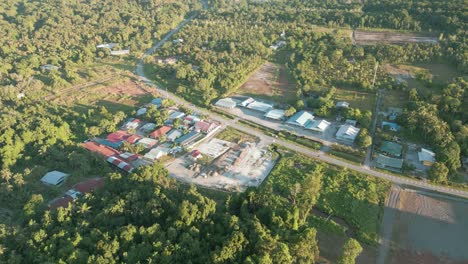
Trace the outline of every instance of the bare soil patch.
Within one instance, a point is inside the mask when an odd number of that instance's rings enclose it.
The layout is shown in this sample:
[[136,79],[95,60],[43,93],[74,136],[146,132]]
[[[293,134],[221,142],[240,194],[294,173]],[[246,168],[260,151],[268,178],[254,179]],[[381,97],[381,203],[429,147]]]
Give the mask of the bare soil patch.
[[120,83],[113,84],[109,86],[106,86],[100,87],[94,90],[96,93],[107,94],[120,95],[135,96],[139,96],[144,95],[149,93],[149,91],[142,85],[138,84],[133,81],[130,80]]
[[274,63],[268,62],[263,65],[253,74],[249,78],[240,88],[241,93],[248,95],[258,95],[282,102],[285,100],[294,100],[295,98],[296,86],[285,66]]
[[356,30],[353,35],[355,43],[359,45],[369,45],[381,43],[397,44],[412,43],[422,43],[435,44],[438,42],[438,38],[422,34],[409,33],[391,32],[380,32],[362,31]]
[[387,206],[385,210],[385,214],[393,212],[395,215],[393,225],[393,231],[390,239],[390,252],[385,263],[463,263],[468,263],[468,245],[467,241],[468,233],[468,202],[457,198],[450,198],[442,197],[432,194],[410,190],[400,190],[399,200],[396,207]]

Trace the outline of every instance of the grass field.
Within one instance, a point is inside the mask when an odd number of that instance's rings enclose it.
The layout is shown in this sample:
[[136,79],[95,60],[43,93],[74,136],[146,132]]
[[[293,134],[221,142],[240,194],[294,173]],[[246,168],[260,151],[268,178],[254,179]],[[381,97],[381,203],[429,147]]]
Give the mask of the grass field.
[[258,142],[259,140],[258,136],[251,135],[233,128],[232,127],[228,127],[222,131],[218,134],[217,133],[216,138],[223,140],[229,141],[230,142],[234,142],[238,144],[240,144],[244,142]]
[[[395,77],[404,79],[408,84],[408,88],[416,88],[419,94],[423,96],[433,95],[437,96],[441,94],[442,90],[446,84],[455,78],[460,77],[468,77],[461,73],[454,67],[447,63],[421,63],[423,64],[405,65],[385,65],[384,67],[389,74]],[[418,75],[425,75],[433,83],[429,84],[417,78]]]
[[349,90],[343,89],[337,89],[335,94],[332,99],[336,102],[341,101],[345,101],[349,103],[352,108],[357,108],[361,110],[365,110],[372,111],[374,107],[375,101],[375,94],[366,92]]
[[381,112],[382,111],[387,111],[388,106],[389,107],[397,107],[402,108],[405,106],[408,101],[408,97],[406,93],[402,91],[398,90],[386,90],[383,95],[382,98],[382,103],[380,107]]

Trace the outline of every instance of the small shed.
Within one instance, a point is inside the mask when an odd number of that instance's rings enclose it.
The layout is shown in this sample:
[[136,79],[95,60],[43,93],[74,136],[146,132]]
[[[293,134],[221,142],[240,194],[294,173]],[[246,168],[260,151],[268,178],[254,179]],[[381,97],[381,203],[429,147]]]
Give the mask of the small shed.
[[349,103],[344,101],[341,101],[336,103],[336,108],[349,108],[350,104]]

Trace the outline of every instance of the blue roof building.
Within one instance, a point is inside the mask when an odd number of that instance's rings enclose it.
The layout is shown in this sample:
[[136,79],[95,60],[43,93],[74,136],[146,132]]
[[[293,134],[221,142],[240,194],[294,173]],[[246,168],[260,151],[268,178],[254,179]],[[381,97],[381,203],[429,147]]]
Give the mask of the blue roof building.
[[151,101],[151,105],[152,104],[158,107],[158,108],[162,106],[162,103],[163,99],[161,98],[155,98]]
[[123,141],[118,142],[114,142],[116,143],[110,141],[106,139],[96,139],[95,141],[100,144],[116,149],[120,147],[122,145]]
[[387,128],[391,131],[397,132],[400,131],[401,127],[397,124],[392,122],[383,121],[381,127],[383,130],[385,127],[389,127]]
[[182,144],[180,145],[185,146],[196,140],[200,135],[200,133],[196,131],[190,131],[190,132],[180,137],[175,140],[175,143]]

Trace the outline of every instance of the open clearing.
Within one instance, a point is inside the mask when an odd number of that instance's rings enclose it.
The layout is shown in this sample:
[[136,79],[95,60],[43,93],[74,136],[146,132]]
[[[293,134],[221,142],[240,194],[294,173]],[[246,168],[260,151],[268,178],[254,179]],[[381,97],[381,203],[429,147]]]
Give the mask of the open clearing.
[[77,86],[77,89],[71,88],[67,89],[67,91],[56,96],[54,100],[58,103],[63,104],[99,105],[112,107],[123,108],[119,110],[128,110],[136,105],[140,105],[142,101],[147,101],[158,94],[155,91],[141,83],[136,81],[131,78],[120,76],[116,76],[114,79],[103,82],[97,82],[94,84],[88,85],[84,87]]
[[245,95],[259,97],[280,102],[293,102],[296,98],[296,86],[287,69],[282,65],[270,62],[266,62],[253,74],[249,78],[240,88],[240,93]]
[[357,30],[353,32],[354,42],[359,45],[369,45],[381,43],[397,44],[412,43],[424,43],[435,44],[438,42],[438,38],[422,34],[409,33],[391,32],[362,31]]
[[[260,185],[274,167],[275,162],[269,150],[260,142],[258,143],[248,142],[240,144],[230,143],[220,144],[221,140],[214,139],[193,148],[207,155],[199,160],[194,160],[191,154],[187,154],[174,160],[167,166],[170,176],[184,182],[191,183],[214,189],[229,191],[244,191],[247,187]],[[208,156],[208,160],[204,159]]]
[[345,101],[349,103],[351,107],[360,109],[361,110],[367,110],[372,111],[375,101],[375,94],[359,91],[350,90],[342,89],[337,89],[335,94],[332,99],[336,102],[341,101]]
[[[385,210],[384,222],[391,221],[383,224],[387,226],[387,231],[383,231],[383,240],[387,239],[389,247],[389,253],[379,263],[422,263],[426,264],[437,263],[468,263],[468,246],[467,242],[468,232],[468,201],[457,198],[452,199],[439,197],[435,194],[395,188],[392,188]],[[388,230],[388,225],[392,226]]]

